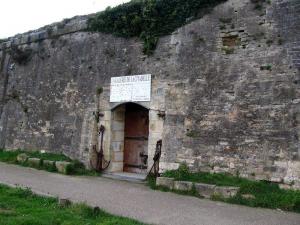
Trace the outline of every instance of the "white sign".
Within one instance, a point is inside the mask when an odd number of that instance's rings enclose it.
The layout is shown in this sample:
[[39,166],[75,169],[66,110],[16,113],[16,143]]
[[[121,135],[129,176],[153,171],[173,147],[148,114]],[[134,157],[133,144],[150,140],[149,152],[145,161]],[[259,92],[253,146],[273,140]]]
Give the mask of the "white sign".
[[110,98],[110,102],[146,102],[151,100],[151,76],[152,75],[149,74],[145,75],[136,75],[132,76],[114,77],[111,78]]

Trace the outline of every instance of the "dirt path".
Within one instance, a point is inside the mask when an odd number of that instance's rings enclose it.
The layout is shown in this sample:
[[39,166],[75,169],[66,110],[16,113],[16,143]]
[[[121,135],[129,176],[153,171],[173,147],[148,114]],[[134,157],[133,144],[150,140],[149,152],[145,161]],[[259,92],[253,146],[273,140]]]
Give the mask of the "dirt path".
[[89,177],[77,177],[65,176],[48,172],[6,164],[0,162],[0,183],[12,185],[19,185],[23,187],[28,187],[38,194],[46,194],[70,199],[76,202],[85,202],[93,206],[97,206],[111,213],[133,218],[143,222],[152,224],[185,225],[300,225],[300,214],[290,213],[274,210],[252,208],[215,202],[207,200],[156,191],[151,190],[143,185],[103,178]]

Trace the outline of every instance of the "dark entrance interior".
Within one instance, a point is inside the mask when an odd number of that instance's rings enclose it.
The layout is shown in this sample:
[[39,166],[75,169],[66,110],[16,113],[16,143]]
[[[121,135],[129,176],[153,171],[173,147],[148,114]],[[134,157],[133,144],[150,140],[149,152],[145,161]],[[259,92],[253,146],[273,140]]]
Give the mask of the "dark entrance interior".
[[137,104],[132,103],[128,103],[125,107],[125,126],[124,149],[124,172],[141,173],[146,173],[147,169],[148,149],[149,124],[149,110]]

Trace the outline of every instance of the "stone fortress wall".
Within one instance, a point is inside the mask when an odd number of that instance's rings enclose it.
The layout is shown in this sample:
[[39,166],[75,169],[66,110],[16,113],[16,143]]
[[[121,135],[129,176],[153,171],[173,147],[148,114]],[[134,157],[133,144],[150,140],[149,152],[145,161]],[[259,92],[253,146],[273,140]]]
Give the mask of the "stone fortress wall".
[[[88,164],[95,126],[94,113],[99,105],[101,111],[105,112],[110,111],[111,107],[108,102],[110,77],[137,74],[152,74],[154,85],[151,104],[154,123],[150,127],[156,135],[154,139],[162,138],[163,142],[161,170],[176,168],[183,162],[187,163],[191,169],[214,172],[227,172],[249,178],[273,181],[300,188],[300,5],[300,0],[273,0],[264,4],[263,9],[256,9],[250,0],[230,0],[218,6],[209,14],[180,28],[168,36],[160,38],[157,48],[152,56],[143,55],[141,42],[134,38],[126,39],[107,34],[85,32],[87,16],[78,17],[10,38],[0,44],[0,148],[42,149],[55,152],[63,152]],[[157,117],[157,111],[164,111],[166,116],[163,120]],[[96,90],[100,87],[104,87],[104,92],[99,99]],[[109,121],[109,114],[103,121]]]

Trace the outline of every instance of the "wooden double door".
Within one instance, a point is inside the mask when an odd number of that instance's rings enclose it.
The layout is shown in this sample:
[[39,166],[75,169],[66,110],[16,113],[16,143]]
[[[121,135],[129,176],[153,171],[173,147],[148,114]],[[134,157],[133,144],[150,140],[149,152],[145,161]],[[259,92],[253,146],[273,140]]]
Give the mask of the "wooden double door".
[[147,173],[148,157],[148,147],[149,125],[149,110],[139,105],[133,103],[129,103],[126,105],[125,116],[125,121],[124,154],[124,171],[134,173]]

